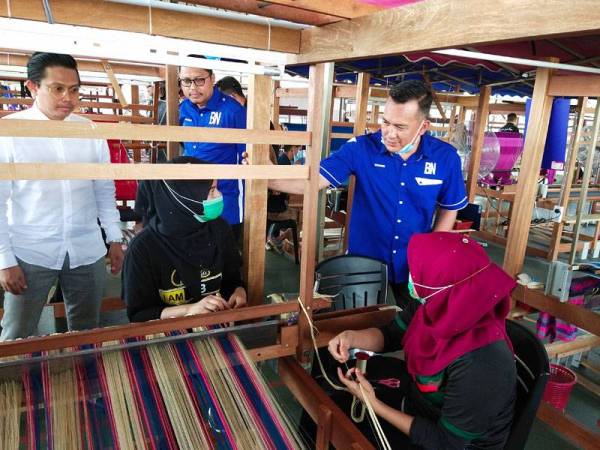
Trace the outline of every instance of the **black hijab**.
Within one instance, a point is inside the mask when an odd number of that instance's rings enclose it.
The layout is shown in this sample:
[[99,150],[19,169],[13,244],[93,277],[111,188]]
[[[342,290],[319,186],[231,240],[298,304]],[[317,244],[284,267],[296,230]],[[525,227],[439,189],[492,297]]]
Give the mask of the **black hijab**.
[[[202,201],[207,199],[213,180],[144,180],[148,204],[147,209],[152,213],[147,226],[169,256],[182,281],[189,286],[200,282],[200,269],[214,266],[219,255],[219,247],[223,238],[223,232],[224,224],[221,218],[206,222],[200,222],[194,217],[194,213],[200,215],[204,213]],[[170,163],[181,164],[209,164],[194,157],[181,156],[173,159]]]

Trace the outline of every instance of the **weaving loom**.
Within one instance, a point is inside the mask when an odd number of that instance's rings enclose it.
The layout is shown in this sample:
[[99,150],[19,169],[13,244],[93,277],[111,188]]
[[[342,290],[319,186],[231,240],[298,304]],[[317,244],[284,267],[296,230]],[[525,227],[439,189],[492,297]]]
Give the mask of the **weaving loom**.
[[210,449],[263,448],[276,449],[303,448],[300,439],[283,414],[239,340],[233,333],[222,333],[216,336],[206,337],[199,333],[170,332],[165,334],[107,342],[60,350],[38,352],[24,357],[2,360],[0,391],[0,449],[55,449]]
[[[311,345],[308,331],[301,321],[297,324],[290,322],[288,316],[300,314],[299,301],[286,302],[217,312],[211,314],[168,319],[9,341],[0,343],[0,449],[48,450],[93,449],[244,449],[329,448],[330,442],[337,448],[374,449],[371,445],[292,356],[300,358]],[[277,358],[277,375],[318,426],[316,441],[307,446],[265,385],[253,362]],[[314,322],[320,331],[317,341],[321,347],[341,329],[363,327],[367,324],[378,326],[391,321],[393,310],[379,306],[320,314]],[[329,304],[316,297],[313,306],[316,310]],[[225,329],[214,325],[237,322]],[[255,320],[240,326],[240,321]]]

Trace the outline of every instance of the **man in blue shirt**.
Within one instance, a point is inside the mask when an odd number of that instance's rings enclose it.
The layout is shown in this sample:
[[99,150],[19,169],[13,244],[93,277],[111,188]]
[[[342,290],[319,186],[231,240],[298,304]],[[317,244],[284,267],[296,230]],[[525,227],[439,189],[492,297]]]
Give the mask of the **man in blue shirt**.
[[[335,153],[321,162],[320,175],[320,189],[332,185],[337,188],[352,174],[356,176],[356,185],[349,229],[349,244],[348,253],[371,257],[386,263],[391,284],[399,305],[407,298],[408,267],[406,254],[408,242],[413,234],[432,231],[447,231],[452,230],[458,211],[468,205],[460,159],[454,147],[429,135],[428,130],[430,123],[427,117],[432,103],[432,93],[422,82],[411,80],[399,84],[391,88],[385,107],[380,131],[352,138]],[[292,193],[302,193],[304,181],[300,180],[270,180],[269,189]]]
[[[229,96],[223,94],[218,88],[214,87],[215,78],[212,70],[192,67],[181,67],[179,75],[181,89],[186,99],[180,104],[179,113],[179,121],[181,126],[189,126],[223,128],[246,128],[246,111],[238,102]],[[241,160],[241,155],[245,150],[245,144],[234,144],[195,142],[185,142],[184,147],[184,155],[220,164],[239,164]],[[244,189],[243,180],[218,180],[218,190],[223,194],[224,204],[223,217],[231,226],[235,236],[239,242],[242,232]]]

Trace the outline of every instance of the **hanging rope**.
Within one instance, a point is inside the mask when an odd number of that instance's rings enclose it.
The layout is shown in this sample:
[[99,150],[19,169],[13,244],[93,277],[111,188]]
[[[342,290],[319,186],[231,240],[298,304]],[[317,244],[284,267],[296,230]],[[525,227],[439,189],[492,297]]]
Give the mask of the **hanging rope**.
[[271,49],[271,19],[267,17],[265,17],[266,23],[267,21],[268,31],[267,50],[268,51],[272,50]]
[[[311,317],[306,308],[302,299],[299,296],[298,300],[301,308],[309,324],[309,328],[310,332],[316,359],[317,359],[320,369],[324,378],[333,389],[349,392],[347,388],[338,385],[329,378],[324,368],[324,366],[320,357],[316,340],[316,335],[318,335],[318,330],[314,324]],[[359,388],[363,398],[362,402],[366,408],[368,412],[375,429],[375,433],[377,438],[385,450],[392,450],[392,449],[383,430],[376,414],[373,409],[371,404],[362,386],[358,383]],[[362,421],[364,417],[364,409],[356,419],[355,417],[354,411],[355,409],[355,401],[360,401],[355,397],[353,401],[352,410],[352,419],[356,422]]]

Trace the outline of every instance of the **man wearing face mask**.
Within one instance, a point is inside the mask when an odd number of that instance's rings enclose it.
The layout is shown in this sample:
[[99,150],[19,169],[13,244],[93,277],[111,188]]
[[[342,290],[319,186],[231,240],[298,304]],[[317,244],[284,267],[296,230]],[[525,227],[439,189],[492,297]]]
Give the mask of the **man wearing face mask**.
[[[430,135],[428,115],[432,102],[432,93],[422,82],[412,80],[400,83],[391,88],[385,107],[380,131],[352,138],[331,156],[321,162],[319,188],[325,188],[330,185],[338,187],[351,175],[356,175],[356,186],[349,230],[349,244],[348,253],[377,259],[388,264],[389,278],[398,303],[403,305],[408,299],[407,285],[408,275],[406,249],[412,234],[432,231],[447,231],[452,230],[458,211],[468,205],[460,159],[454,147]],[[269,180],[269,188],[277,191],[301,194],[305,183],[300,180]]]
[[[246,294],[240,274],[241,261],[230,226],[221,216],[223,209],[223,198],[214,180],[157,180],[144,182],[151,213],[147,226],[131,242],[124,261],[122,278],[123,294],[129,319],[134,322],[207,313],[243,306],[246,302]],[[191,163],[200,164],[205,162],[192,157],[176,157],[172,163],[186,164]]]
[[[213,71],[209,69],[181,66],[179,74],[179,81],[182,92],[186,98],[179,106],[179,121],[181,126],[186,126],[216,128],[246,128],[246,111],[244,107],[230,96],[223,93],[215,85],[215,77]],[[219,164],[239,164],[245,148],[245,144],[194,142],[184,142],[184,155],[193,157]],[[230,180],[218,180],[218,187],[223,196],[224,204],[223,218],[230,224],[237,240],[240,240],[242,235],[244,188],[243,180]]]

